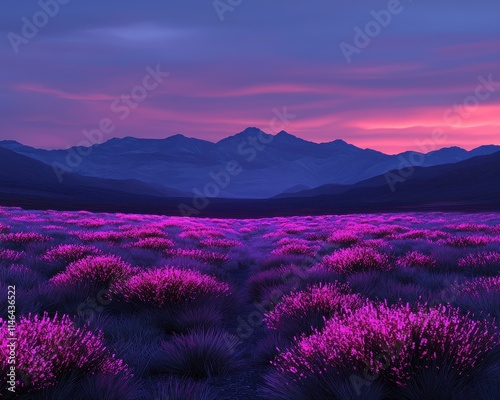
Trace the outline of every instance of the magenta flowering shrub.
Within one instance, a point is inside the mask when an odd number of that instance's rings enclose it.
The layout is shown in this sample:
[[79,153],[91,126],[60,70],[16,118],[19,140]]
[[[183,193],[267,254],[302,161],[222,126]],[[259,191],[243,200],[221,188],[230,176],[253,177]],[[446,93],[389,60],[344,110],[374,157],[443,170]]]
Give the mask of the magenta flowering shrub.
[[382,224],[371,229],[369,233],[373,235],[378,238],[390,237],[391,236],[400,233],[409,231],[409,229],[405,227],[398,225],[392,225]]
[[63,226],[59,225],[45,225],[41,227],[45,230],[54,230],[65,231],[67,228]]
[[70,244],[65,245],[60,245],[56,247],[49,250],[42,258],[47,261],[62,261],[66,263],[70,263],[92,255],[97,255],[101,254],[100,250],[92,246],[78,245]]
[[205,228],[199,227],[201,228],[193,229],[189,229],[184,231],[179,234],[179,237],[184,238],[197,239],[201,240],[202,239],[208,238],[223,237],[223,233],[219,231],[214,229]]
[[411,251],[404,256],[397,259],[397,265],[404,267],[433,267],[436,265],[436,261],[431,257],[417,251]]
[[133,247],[154,250],[164,250],[171,249],[176,246],[173,241],[169,239],[157,237],[148,237],[139,240],[127,247]]
[[284,245],[274,250],[270,253],[277,255],[302,255],[312,257],[315,255],[316,251],[315,249],[303,244],[287,244],[289,245]]
[[500,292],[500,276],[493,277],[479,277],[456,287],[461,292],[478,297],[479,296],[485,293],[494,292]]
[[484,224],[464,223],[461,223],[457,224],[447,225],[446,228],[456,231],[461,232],[494,232],[494,228]]
[[327,233],[317,232],[315,233],[311,233],[306,235],[305,238],[306,240],[311,241],[328,241],[326,240],[330,237],[329,236]]
[[15,262],[19,261],[24,255],[25,253],[21,251],[17,251],[6,249],[0,249],[0,261]]
[[258,229],[258,227],[256,226],[249,226],[251,227],[246,227],[240,228],[238,232],[242,234],[246,234],[251,233]]
[[131,214],[116,214],[119,216],[124,220],[128,221],[137,222],[142,222],[145,218],[145,216],[143,215]]
[[170,256],[175,257],[184,257],[204,262],[218,264],[224,263],[229,260],[229,256],[226,254],[195,249],[176,249],[178,250],[173,250],[169,252]]
[[179,234],[179,237],[183,238],[196,239],[201,239],[204,237],[203,233],[196,230],[185,230]]
[[308,337],[301,337],[294,347],[279,354],[273,363],[278,370],[291,380],[299,380],[311,375],[330,373],[348,376],[353,373],[365,373],[397,386],[405,386],[421,371],[434,366],[449,366],[460,375],[467,376],[475,366],[481,362],[489,352],[500,344],[500,338],[494,324],[485,320],[477,321],[466,315],[461,315],[459,310],[441,305],[430,309],[422,304],[413,309],[408,305],[398,305],[390,307],[384,304],[367,303],[366,305],[346,315],[333,316],[326,324],[324,329]]
[[91,228],[98,228],[107,225],[107,221],[103,219],[95,218],[86,218],[88,219],[83,219],[78,222],[78,225],[82,227]]
[[466,257],[462,258],[458,261],[458,266],[462,268],[483,269],[490,267],[500,267],[500,252],[490,252],[482,251],[484,252],[472,253],[468,254]]
[[242,245],[242,243],[236,240],[223,239],[219,238],[210,238],[200,241],[200,245],[203,247],[215,247],[226,248],[238,247]]
[[28,213],[27,213],[23,215],[12,216],[11,220],[16,221],[28,222],[35,223],[42,223],[46,221],[38,214]]
[[278,241],[278,247],[270,253],[280,255],[303,255],[307,256],[314,257],[318,250],[319,250],[319,246],[313,246],[307,240],[295,238],[283,238]]
[[127,226],[122,230],[123,236],[129,238],[134,239],[157,238],[162,238],[168,235],[159,227],[154,225],[148,226]]
[[328,242],[336,244],[348,246],[356,244],[360,241],[360,237],[356,234],[350,231],[340,230],[332,233],[327,239]]
[[11,244],[22,245],[30,243],[43,242],[49,241],[52,239],[44,235],[32,232],[20,232],[16,233],[0,234],[0,242],[6,242]]
[[368,247],[375,248],[375,249],[380,248],[393,249],[394,247],[388,243],[385,239],[368,239],[363,241],[360,245],[364,247]]
[[402,240],[410,240],[421,239],[429,241],[436,241],[441,239],[445,239],[449,236],[447,233],[437,230],[423,230],[415,229],[403,233],[399,233],[391,235],[389,239]]
[[325,269],[332,270],[339,273],[348,274],[364,271],[379,270],[388,270],[392,268],[388,256],[371,247],[357,246],[338,250],[332,254],[324,257],[321,262],[321,267]]
[[267,233],[262,236],[263,239],[271,239],[282,238],[287,235],[284,232],[280,230],[277,230],[272,232]]
[[290,224],[285,224],[281,226],[281,229],[287,234],[300,234],[305,232],[306,231],[305,227],[298,224],[288,223]]
[[122,301],[129,303],[140,305],[150,305],[156,307],[167,307],[192,300],[201,295],[206,296],[211,299],[228,296],[229,292],[229,286],[208,275],[203,274],[197,271],[180,269],[172,267],[163,267],[165,268],[147,270],[140,273],[125,280],[115,283],[112,288],[112,292]]
[[92,286],[97,285],[105,287],[134,275],[138,270],[133,268],[116,256],[110,255],[103,256],[90,256],[72,263],[66,267],[65,271],[62,272],[50,279],[50,282],[58,286],[63,286],[80,284],[86,286]]
[[99,228],[103,226],[107,225],[107,221],[101,218],[84,218],[80,219],[71,219],[66,221],[67,224],[71,224],[76,225],[87,228]]
[[483,246],[489,243],[491,239],[486,236],[452,236],[442,241],[442,243],[453,247],[476,247]]
[[76,232],[77,237],[81,240],[87,242],[93,242],[97,241],[117,243],[129,237],[126,232],[108,231],[99,231],[97,232]]
[[[105,347],[102,332],[93,333],[83,328],[76,328],[68,315],[49,317],[46,313],[42,316],[31,315],[21,317],[16,326],[15,334],[17,338],[16,360],[17,388],[17,392],[29,392],[54,385],[65,375],[77,370],[92,375],[98,373],[131,375],[128,367]],[[9,356],[8,339],[9,335],[8,324],[6,320],[0,319],[0,371],[5,378],[10,366],[8,362]]]
[[300,326],[302,321],[307,320],[312,316],[318,315],[321,318],[329,318],[333,315],[344,315],[351,309],[357,309],[363,305],[363,300],[361,296],[356,294],[352,294],[349,286],[336,282],[329,284],[321,284],[315,285],[305,290],[297,292],[293,292],[283,297],[277,305],[270,311],[265,314],[264,321],[268,328],[276,331],[283,332],[290,330],[290,326]]

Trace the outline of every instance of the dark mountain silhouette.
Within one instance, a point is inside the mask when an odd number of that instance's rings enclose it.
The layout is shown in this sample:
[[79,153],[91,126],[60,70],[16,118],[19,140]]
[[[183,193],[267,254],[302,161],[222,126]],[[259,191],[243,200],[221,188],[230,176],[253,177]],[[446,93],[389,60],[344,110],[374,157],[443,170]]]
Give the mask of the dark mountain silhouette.
[[480,156],[453,164],[428,167],[416,167],[412,170],[404,171],[394,170],[382,175],[351,185],[327,185],[315,189],[302,191],[297,194],[284,195],[265,200],[227,202],[223,207],[219,202],[206,211],[220,211],[224,208],[226,213],[232,212],[236,215],[243,210],[249,216],[278,215],[301,215],[379,212],[418,211],[440,210],[445,211],[500,211],[500,152],[485,156]]
[[500,194],[500,186],[495,184],[500,182],[500,151],[490,155],[474,157],[461,162],[430,167],[416,167],[406,170],[394,170],[373,178],[368,179],[353,185],[326,185],[285,195],[281,195],[276,197],[309,197],[329,195],[339,195],[343,193],[365,193],[372,198],[376,193],[398,198],[399,200],[415,198],[414,190],[420,190],[428,197],[432,191],[434,197],[439,195],[448,198],[452,195],[462,198],[466,196],[465,189],[470,195],[470,199],[480,200],[487,193],[494,194],[497,188]]
[[188,215],[202,217],[259,217],[299,215],[440,210],[449,211],[479,211],[500,209],[500,152],[451,164],[428,167],[418,167],[404,171],[394,170],[352,185],[329,185],[267,199],[204,198],[202,194],[195,203],[193,196],[175,197],[171,194],[137,181],[119,181],[85,177],[69,173],[61,185],[50,166],[5,149],[0,149],[0,204],[37,209],[84,210],[114,212],[153,213],[172,215]]
[[[153,185],[190,193],[195,189],[201,190],[214,179],[210,176],[225,170],[229,162],[237,162],[241,170],[226,187],[221,188],[220,196],[230,198],[267,198],[302,187],[314,188],[327,184],[350,185],[385,173],[410,160],[420,160],[422,166],[431,166],[458,162],[475,156],[490,154],[499,150],[500,146],[483,146],[470,152],[456,147],[442,149],[426,154],[407,152],[396,155],[389,155],[370,149],[362,149],[341,140],[318,144],[304,140],[283,131],[275,135],[268,135],[256,128],[249,128],[244,131],[215,143],[178,135],[162,139],[140,139],[131,137],[113,139],[86,150],[91,153],[74,163],[71,172],[86,176],[120,180],[133,179]],[[2,141],[0,146],[49,164],[56,162],[66,166],[68,156],[77,154],[77,147],[66,150],[40,150],[11,141]]]
[[136,180],[116,180],[88,177],[70,173],[65,173],[62,183],[51,166],[39,161],[4,148],[0,148],[0,193],[2,197],[9,196],[34,195],[51,199],[59,199],[63,201],[74,199],[91,199],[105,201],[118,201],[132,195],[145,195],[163,197],[177,197],[186,196],[186,194],[176,190],[153,186]]

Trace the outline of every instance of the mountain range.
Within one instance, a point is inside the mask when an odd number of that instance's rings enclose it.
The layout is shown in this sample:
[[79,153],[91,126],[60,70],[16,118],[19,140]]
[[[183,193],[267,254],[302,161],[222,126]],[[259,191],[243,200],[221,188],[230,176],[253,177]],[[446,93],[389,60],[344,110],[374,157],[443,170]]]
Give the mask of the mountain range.
[[162,139],[142,139],[130,137],[112,139],[84,150],[90,155],[83,156],[75,163],[69,156],[78,154],[79,148],[60,150],[44,150],[23,145],[15,141],[0,141],[1,147],[50,165],[64,166],[70,173],[63,173],[63,180],[74,180],[75,175],[117,181],[130,180],[144,183],[148,188],[144,193],[165,191],[178,197],[197,190],[203,192],[204,187],[225,171],[229,162],[237,167],[237,175],[231,175],[231,179],[227,186],[219,185],[218,197],[254,199],[290,194],[327,185],[339,185],[348,186],[399,168],[414,160],[418,160],[418,166],[426,167],[454,163],[500,151],[500,146],[482,146],[471,151],[455,147],[445,148],[428,153],[408,152],[392,155],[369,149],[363,149],[339,140],[319,144],[304,140],[283,131],[275,135],[269,135],[256,128],[248,128],[242,132],[214,143],[208,141],[177,135]]
[[[84,210],[110,212],[156,213],[160,214],[244,218],[276,216],[424,210],[442,210],[465,211],[500,210],[500,147],[484,146],[471,151],[455,148],[442,149],[425,155],[408,152],[397,155],[387,155],[370,149],[361,149],[342,141],[319,144],[308,142],[283,132],[275,136],[266,135],[253,127],[239,134],[215,143],[175,136],[162,140],[151,140],[130,138],[114,139],[92,148],[92,153],[70,172],[65,171],[61,182],[51,163],[63,163],[66,156],[76,149],[50,151],[31,148],[12,141],[0,142],[0,205],[39,209]],[[217,183],[210,173],[224,171],[229,180],[226,188],[212,198],[204,185]],[[237,163],[239,169],[227,170],[227,162]],[[271,193],[268,197],[258,199],[255,193],[260,187],[259,196]],[[409,165],[408,160],[420,160],[418,166]],[[307,176],[314,177],[313,181],[303,181]]]

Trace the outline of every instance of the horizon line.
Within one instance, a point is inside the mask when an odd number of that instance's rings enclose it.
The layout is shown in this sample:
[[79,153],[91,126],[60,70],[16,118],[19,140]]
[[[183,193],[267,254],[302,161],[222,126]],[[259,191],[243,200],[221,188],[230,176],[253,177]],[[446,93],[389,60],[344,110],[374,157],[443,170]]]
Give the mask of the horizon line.
[[22,146],[29,147],[37,150],[54,151],[65,151],[77,147],[90,147],[103,145],[113,140],[120,140],[129,139],[157,141],[167,140],[174,137],[180,137],[210,143],[216,145],[227,139],[233,138],[250,130],[257,130],[268,136],[276,137],[280,134],[284,133],[299,140],[309,143],[319,145],[325,145],[337,142],[342,142],[347,145],[355,147],[361,150],[374,151],[385,155],[392,156],[403,154],[409,152],[423,154],[428,154],[442,150],[455,148],[470,152],[483,147],[496,146],[500,147],[500,144],[489,143],[474,147],[469,150],[459,145],[453,145],[441,147],[437,147],[427,152],[409,149],[394,153],[390,153],[369,147],[361,147],[346,141],[345,139],[338,138],[325,142],[319,142],[302,138],[283,130],[275,134],[267,133],[261,129],[256,127],[248,127],[243,130],[232,135],[227,136],[219,140],[214,141],[185,135],[181,133],[172,134],[172,135],[164,137],[140,137],[127,135],[122,137],[115,136],[101,142],[92,144],[87,141],[90,145],[74,145],[63,148],[58,147],[51,148],[37,147],[25,144],[15,139],[4,139],[0,140],[0,143],[5,142],[14,142]]

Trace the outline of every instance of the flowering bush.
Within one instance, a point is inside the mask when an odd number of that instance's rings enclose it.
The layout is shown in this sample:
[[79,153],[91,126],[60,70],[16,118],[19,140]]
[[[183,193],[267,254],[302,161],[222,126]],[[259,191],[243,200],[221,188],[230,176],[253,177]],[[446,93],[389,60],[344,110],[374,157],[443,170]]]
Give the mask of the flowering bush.
[[59,225],[45,225],[41,227],[43,228],[41,229],[48,230],[52,230],[65,231],[67,228],[63,226]]
[[126,232],[108,231],[102,231],[100,232],[76,232],[77,237],[83,241],[90,242],[98,241],[107,242],[119,242],[129,237]]
[[19,261],[24,255],[26,253],[7,249],[0,249],[0,261],[4,261],[13,262]]
[[496,266],[500,266],[500,252],[480,252],[478,253],[472,253],[463,258],[458,261],[458,266],[462,268],[473,268],[482,269]]
[[161,238],[166,236],[166,234],[160,227],[153,225],[148,226],[127,226],[123,229],[124,235],[129,238],[137,239],[152,238]]
[[183,238],[200,239],[201,239],[209,237],[215,238],[213,237],[222,237],[224,236],[221,232],[214,229],[203,228],[199,228],[197,229],[192,229],[186,230],[179,234],[179,237]]
[[128,247],[132,247],[141,248],[155,250],[164,250],[174,248],[175,244],[172,240],[164,238],[154,237],[148,237],[139,240]]
[[411,230],[407,232],[402,233],[394,234],[389,237],[392,239],[402,240],[415,239],[422,239],[430,241],[435,241],[440,239],[444,239],[448,237],[448,234],[444,232],[436,230],[419,230]]
[[270,239],[281,238],[286,235],[285,232],[284,232],[280,230],[275,230],[277,231],[270,232],[266,234],[262,235],[263,239]]
[[112,291],[118,298],[127,303],[132,303],[142,305],[152,305],[156,307],[167,307],[195,299],[198,295],[205,295],[211,298],[223,297],[229,294],[229,286],[225,283],[219,281],[212,277],[193,270],[185,270],[172,267],[163,267],[165,268],[147,270],[136,275],[126,280],[113,284]]
[[88,256],[101,254],[100,250],[92,246],[77,245],[70,244],[66,245],[61,245],[51,249],[43,256],[43,259],[47,261],[63,261],[69,263],[79,260]]
[[217,247],[226,248],[237,247],[242,245],[242,243],[236,240],[223,239],[217,238],[211,238],[200,241],[200,245],[204,247]]
[[397,225],[391,225],[383,224],[372,228],[370,232],[368,232],[376,237],[381,238],[408,231],[408,228]]
[[90,256],[70,264],[67,269],[49,280],[54,284],[60,286],[80,284],[87,286],[99,285],[104,287],[133,275],[137,271],[128,264],[122,261],[119,257],[108,255],[104,256]]
[[51,238],[37,233],[31,232],[19,232],[17,233],[0,234],[0,242],[5,242],[18,245],[22,245],[30,243],[51,241]]
[[[17,323],[15,333],[17,346],[16,351],[17,390],[27,392],[51,386],[55,384],[65,375],[75,371],[83,371],[89,374],[95,374],[100,372],[114,375],[121,374],[130,375],[128,367],[107,350],[104,344],[103,334],[99,332],[95,334],[83,328],[76,328],[68,315],[56,315],[50,318],[46,313],[42,316],[33,316],[21,317]],[[7,321],[0,319],[0,367],[3,376],[7,376],[7,372],[10,367],[8,363],[9,355],[9,331]]]
[[349,231],[340,230],[333,233],[328,237],[327,241],[331,243],[349,246],[357,243],[361,240],[360,239],[358,235],[354,233]]
[[319,248],[318,246],[313,246],[306,240],[294,238],[284,238],[279,240],[277,244],[279,247],[271,252],[272,254],[281,255],[304,255],[314,257]]
[[258,227],[257,226],[254,226],[250,227],[246,227],[239,229],[238,233],[245,234],[251,233],[256,230],[257,230]]
[[487,232],[492,232],[493,228],[487,225],[483,224],[463,223],[459,223],[461,224],[447,225],[446,228],[460,232],[478,232],[482,231]]
[[279,354],[273,363],[278,370],[291,380],[300,379],[308,376],[329,373],[348,376],[356,371],[374,376],[394,385],[405,386],[418,372],[436,365],[441,366],[449,365],[460,375],[467,376],[474,367],[484,359],[488,352],[500,344],[500,339],[494,324],[483,320],[477,321],[460,314],[459,310],[442,306],[431,308],[421,305],[413,309],[408,305],[398,305],[390,307],[384,304],[368,303],[364,306],[346,315],[333,316],[322,331],[299,339],[296,346]]
[[264,322],[269,329],[276,330],[280,332],[295,331],[295,327],[303,325],[304,320],[307,324],[314,316],[320,322],[325,318],[329,318],[333,315],[342,315],[347,313],[349,309],[355,309],[361,307],[363,303],[361,296],[351,293],[349,286],[337,283],[331,284],[321,284],[310,287],[306,290],[297,292],[284,296],[274,309],[265,314]]
[[287,234],[299,234],[303,233],[306,229],[305,226],[301,225],[302,224],[292,222],[290,223],[287,222],[281,225],[281,229]]
[[327,240],[329,236],[327,233],[317,232],[315,233],[311,233],[306,235],[305,238],[306,240],[311,241],[325,241]]
[[229,256],[227,254],[223,254],[215,252],[211,252],[202,250],[192,249],[176,249],[178,250],[173,250],[169,252],[170,256],[175,257],[185,257],[209,263],[220,264],[218,263],[223,263],[229,260]]
[[85,219],[68,220],[67,223],[70,224],[74,224],[82,227],[91,228],[98,228],[106,225],[107,223],[108,222],[103,219],[99,218],[83,218]]
[[454,247],[477,247],[485,245],[489,243],[490,239],[486,236],[453,236],[441,241],[445,244]]
[[28,222],[33,223],[38,223],[45,222],[45,220],[40,216],[42,215],[31,213],[27,213],[23,215],[12,216],[11,220],[16,221]]
[[357,246],[338,250],[332,254],[324,257],[322,261],[322,267],[339,273],[348,274],[362,271],[379,270],[387,270],[391,268],[388,256],[379,252],[373,248],[367,247]]
[[436,265],[436,261],[431,257],[417,251],[408,252],[404,257],[400,257],[397,261],[398,266],[406,267],[404,266],[412,267],[432,267]]
[[494,277],[480,277],[468,282],[458,286],[457,289],[462,292],[475,296],[479,296],[486,292],[500,292],[500,276],[496,276]]

